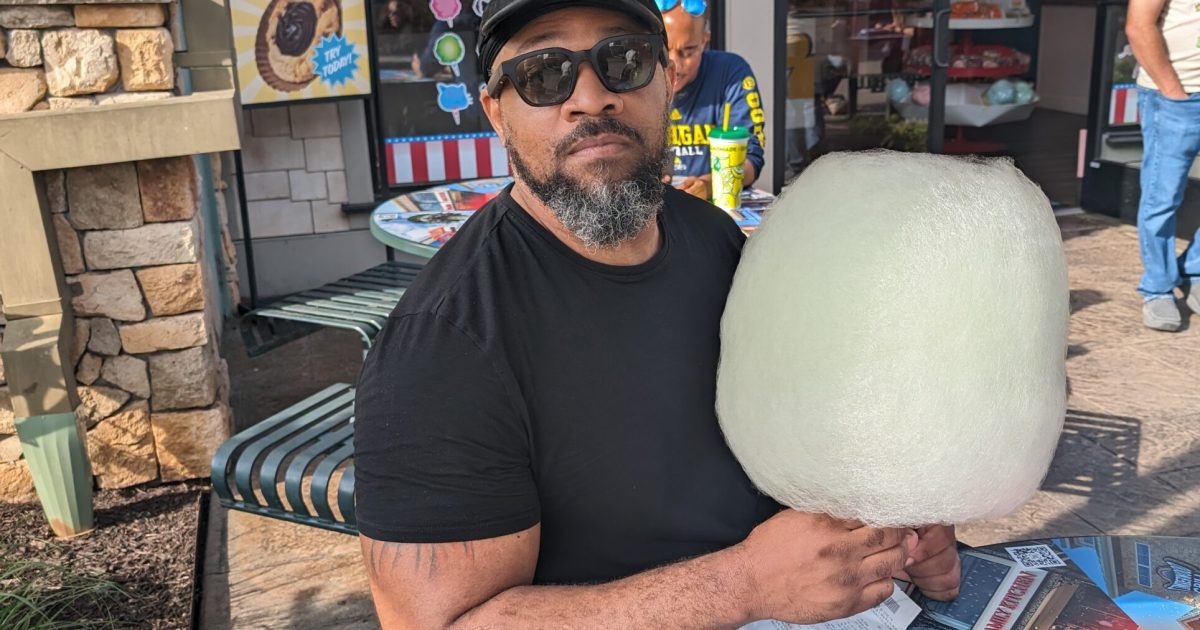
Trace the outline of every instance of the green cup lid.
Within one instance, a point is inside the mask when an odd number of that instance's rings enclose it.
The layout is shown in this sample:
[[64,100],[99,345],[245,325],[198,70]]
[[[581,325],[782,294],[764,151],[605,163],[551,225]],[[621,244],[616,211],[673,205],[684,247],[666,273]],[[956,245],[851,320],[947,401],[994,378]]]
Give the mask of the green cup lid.
[[723,129],[719,127],[712,129],[708,134],[710,139],[727,140],[738,140],[747,139],[751,136],[748,129],[741,127],[734,126],[727,129]]

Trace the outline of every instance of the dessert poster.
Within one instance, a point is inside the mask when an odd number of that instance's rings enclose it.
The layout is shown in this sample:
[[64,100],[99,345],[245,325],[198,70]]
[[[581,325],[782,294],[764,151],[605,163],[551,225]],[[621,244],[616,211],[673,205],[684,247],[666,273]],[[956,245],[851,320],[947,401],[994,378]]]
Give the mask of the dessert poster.
[[370,76],[365,0],[232,0],[230,9],[239,85],[242,103],[250,105],[370,94]]

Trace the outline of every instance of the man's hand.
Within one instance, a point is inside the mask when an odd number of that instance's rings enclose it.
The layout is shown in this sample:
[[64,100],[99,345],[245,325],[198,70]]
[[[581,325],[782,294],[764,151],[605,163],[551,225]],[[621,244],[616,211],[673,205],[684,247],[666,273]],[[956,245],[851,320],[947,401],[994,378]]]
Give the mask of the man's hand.
[[793,623],[812,624],[848,617],[878,605],[894,593],[892,576],[904,570],[918,541],[914,530],[894,528],[869,528],[856,523],[788,509],[756,527],[746,540],[733,548],[741,555],[751,588],[751,617],[759,619],[771,618]]
[[707,201],[711,199],[710,184],[711,175],[706,180],[705,176],[696,177],[688,177],[679,184],[677,188],[687,193]]
[[960,584],[961,568],[953,526],[933,525],[917,529],[918,543],[915,550],[912,554],[913,564],[904,571],[904,575],[898,576],[915,584],[925,596],[935,600],[948,601],[958,596]]

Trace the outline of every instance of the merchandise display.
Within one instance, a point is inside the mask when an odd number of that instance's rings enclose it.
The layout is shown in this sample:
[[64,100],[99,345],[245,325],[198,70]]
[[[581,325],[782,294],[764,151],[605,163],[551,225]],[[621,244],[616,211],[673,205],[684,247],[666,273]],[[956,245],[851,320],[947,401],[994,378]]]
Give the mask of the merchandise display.
[[1065,367],[1068,302],[1066,267],[1061,238],[1046,196],[1008,161],[878,152],[832,154],[818,159],[783,194],[747,246],[733,283],[722,324],[722,353],[718,376],[717,410],[728,444],[758,488],[788,507],[881,525],[905,526],[963,522],[1004,515],[1020,507],[1038,488],[1054,453],[1065,412]]
[[1000,79],[995,82],[984,91],[983,100],[986,105],[1008,105],[1016,102],[1016,89],[1013,83],[1005,79]]
[[[991,77],[1003,77],[1026,73],[1029,67],[1031,56],[1001,45],[956,45],[951,47],[951,56],[949,76],[956,78]],[[909,54],[906,65],[909,71],[916,74],[929,75],[933,56],[931,46],[922,46],[913,49]]]
[[416,186],[509,175],[506,150],[483,113],[478,97],[482,82],[476,54],[477,30],[488,0],[417,0],[405,3],[371,0],[375,9],[383,18],[375,27],[379,99],[377,130],[381,147],[384,183],[389,187]]
[[[947,86],[945,94],[945,122],[949,125],[968,127],[982,127],[995,124],[1020,121],[1029,118],[1037,104],[1037,98],[1031,86],[1023,82],[1013,83],[1005,80],[1008,86],[1001,85],[1000,91],[1014,98],[1007,103],[998,103],[989,99],[987,93],[995,88],[995,84],[965,83],[955,83]],[[923,121],[928,119],[929,85],[923,82],[914,88],[911,98],[899,101],[891,100],[892,105],[901,116],[908,120]]]
[[992,3],[972,1],[960,1],[951,4],[951,19],[997,19],[1005,17],[1005,13],[1000,5]]

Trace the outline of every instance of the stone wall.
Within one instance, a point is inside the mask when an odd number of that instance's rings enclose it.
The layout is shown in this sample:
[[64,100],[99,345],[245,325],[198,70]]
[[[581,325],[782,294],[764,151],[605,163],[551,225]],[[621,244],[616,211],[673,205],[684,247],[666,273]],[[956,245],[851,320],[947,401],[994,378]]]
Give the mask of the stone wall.
[[[218,354],[219,313],[206,291],[203,236],[198,208],[200,179],[194,157],[184,157],[45,172],[45,190],[74,317],[72,361],[81,405],[75,411],[87,430],[88,449],[97,485],[102,488],[125,487],[158,480],[167,482],[208,476],[211,454],[226,437],[230,423],[227,367]],[[11,426],[11,411],[4,415],[7,397],[0,393],[0,500],[32,499],[32,487]]]
[[[2,358],[0,358],[0,500],[32,500],[35,496],[33,490],[32,478],[27,467],[21,461],[21,448],[15,432],[14,419]],[[2,342],[5,321],[3,313],[3,303],[0,299],[0,342]]]
[[150,3],[129,4],[0,6],[0,114],[11,114],[34,110],[54,110],[171,97],[176,83],[172,57],[174,49],[173,36],[167,27],[167,5]]
[[325,233],[368,228],[366,215],[348,216],[341,211],[341,204],[348,202],[346,171],[338,106],[334,103],[275,106],[245,111],[242,134],[247,208],[252,235],[255,239]]

